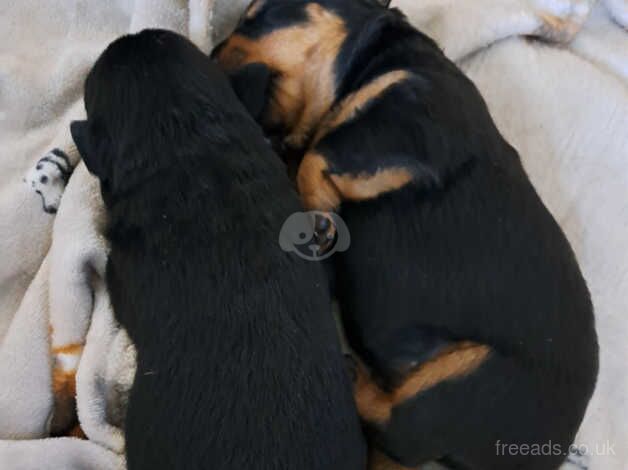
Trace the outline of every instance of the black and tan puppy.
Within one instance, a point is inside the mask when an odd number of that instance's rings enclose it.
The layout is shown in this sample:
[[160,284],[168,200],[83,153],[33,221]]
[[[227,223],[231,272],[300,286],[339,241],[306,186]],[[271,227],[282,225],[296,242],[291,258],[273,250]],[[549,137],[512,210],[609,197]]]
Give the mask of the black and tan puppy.
[[[373,468],[411,467],[439,458],[461,468],[550,470],[560,465],[578,429],[594,387],[597,371],[597,343],[590,295],[567,240],[530,183],[515,150],[500,135],[478,90],[430,39],[412,27],[399,11],[386,9],[373,0],[260,0],[254,1],[234,34],[214,54],[230,73],[235,87],[268,133],[281,136],[287,147],[304,151],[296,183],[308,209],[339,211],[351,231],[351,249],[335,256],[338,295],[350,344],[370,369],[370,375],[360,367],[356,384],[356,399],[375,446],[385,452],[370,463]],[[537,450],[548,442],[557,445],[550,454]]]
[[97,61],[84,86],[87,121],[72,124],[73,136],[89,170],[100,178],[103,197],[108,211],[111,252],[107,268],[107,282],[116,318],[126,327],[138,350],[138,368],[131,393],[125,428],[129,469],[176,469],[362,470],[366,464],[366,451],[345,365],[337,339],[322,269],[281,250],[277,237],[286,218],[301,207],[281,162],[266,144],[262,132],[238,100],[224,74],[187,40],[168,31],[149,30],[114,41]]

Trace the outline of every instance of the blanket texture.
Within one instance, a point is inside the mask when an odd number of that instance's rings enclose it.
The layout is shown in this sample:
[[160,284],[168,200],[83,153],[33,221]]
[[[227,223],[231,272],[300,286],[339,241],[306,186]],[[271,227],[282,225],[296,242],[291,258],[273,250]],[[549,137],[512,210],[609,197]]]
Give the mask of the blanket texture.
[[[122,427],[126,396],[134,374],[134,349],[124,331],[117,326],[103,281],[108,249],[103,234],[104,216],[97,183],[80,162],[69,135],[68,122],[82,118],[82,83],[94,59],[116,36],[148,27],[166,27],[187,35],[206,52],[231,31],[249,0],[68,0],[47,2],[0,0],[0,243],[0,469],[125,469]],[[579,259],[593,295],[601,346],[600,381],[576,443],[579,447],[562,450],[569,455],[565,468],[622,470],[628,467],[628,378],[626,362],[628,352],[628,220],[628,0],[616,0],[526,0],[392,0],[415,24],[436,39],[447,54],[459,63],[481,89],[502,132],[519,151],[538,191],[566,232]],[[49,437],[67,432],[77,424],[88,440]]]
[[[127,394],[134,375],[135,351],[124,331],[115,322],[103,280],[108,250],[103,234],[104,215],[98,184],[80,163],[68,131],[70,120],[83,118],[82,87],[87,72],[98,55],[116,36],[150,27],[168,28],[192,37],[205,51],[232,29],[247,1],[171,0],[121,0],[113,2],[94,0],[69,0],[48,2],[0,0],[0,143],[0,260],[0,434],[0,469],[62,469],[125,468],[122,426]],[[49,438],[69,432],[87,436],[89,440]]]

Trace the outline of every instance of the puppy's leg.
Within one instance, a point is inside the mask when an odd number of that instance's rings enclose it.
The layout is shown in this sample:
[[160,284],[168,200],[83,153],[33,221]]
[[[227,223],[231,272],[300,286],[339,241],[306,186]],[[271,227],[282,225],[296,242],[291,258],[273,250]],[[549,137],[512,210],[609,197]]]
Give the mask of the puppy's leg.
[[393,406],[400,404],[422,392],[427,390],[445,381],[461,378],[472,373],[486,361],[491,351],[488,346],[469,342],[461,342],[451,346],[433,359],[429,360],[407,376],[399,387],[394,390],[392,398]]
[[359,174],[344,173],[338,174],[330,174],[329,177],[341,195],[343,200],[355,201],[359,201],[377,198],[379,195],[399,189],[403,187],[412,181],[413,177],[412,173],[408,170],[404,168],[384,168],[372,174],[363,173]]
[[[354,359],[349,365],[354,374],[355,386],[355,397],[359,414],[365,421],[380,423],[385,421],[389,418],[391,403],[391,399],[390,395],[383,391],[372,379],[364,366]],[[369,459],[368,470],[409,470],[411,469],[396,462],[377,449],[371,448],[369,455]],[[413,469],[418,469],[418,467],[413,467]]]
[[304,205],[307,209],[325,211],[334,211],[340,206],[341,200],[341,196],[338,189],[329,177],[329,164],[326,158],[321,154],[313,152],[309,152],[304,157],[300,165],[297,176],[297,185]]
[[[463,378],[472,374],[489,358],[491,350],[487,346],[469,342],[459,342],[448,347],[432,359],[428,360],[407,375],[394,389],[385,390],[376,382],[363,365],[355,361],[352,368],[354,377],[354,395],[359,415],[375,435],[380,435],[376,440],[381,447],[406,460],[403,464],[395,461],[375,449],[371,453],[368,470],[401,470],[418,469],[418,466],[409,466],[436,459],[449,449],[442,448],[442,442],[438,436],[432,444],[429,438],[432,428],[438,434],[447,423],[443,422],[428,422],[423,426],[404,426],[399,430],[397,421],[400,415],[394,413],[397,406],[401,406],[416,397],[429,393],[430,389],[442,383]],[[415,434],[424,436],[419,439],[427,447],[420,452],[421,458],[397,452],[396,447],[404,448],[406,439],[412,440]],[[403,409],[400,413],[414,412]]]
[[316,152],[308,152],[301,163],[297,176],[297,185],[305,207],[312,210],[331,211],[337,210],[342,201],[359,201],[373,199],[384,193],[400,189],[412,181],[413,175],[408,169],[401,167],[384,168],[371,174],[365,172],[358,174],[347,172],[339,172],[331,168],[329,161],[323,154]]
[[383,390],[373,379],[373,378],[363,365],[355,360],[354,373],[354,396],[359,415],[365,421],[372,424],[385,424],[390,418],[391,411],[393,404],[391,394]]
[[389,392],[382,390],[361,364],[357,366],[354,388],[356,404],[360,415],[364,421],[376,425],[385,425],[390,419],[394,407],[399,405],[421,393],[445,381],[463,377],[474,372],[488,357],[491,349],[487,346],[469,342],[461,342],[451,346],[407,375],[398,387]]

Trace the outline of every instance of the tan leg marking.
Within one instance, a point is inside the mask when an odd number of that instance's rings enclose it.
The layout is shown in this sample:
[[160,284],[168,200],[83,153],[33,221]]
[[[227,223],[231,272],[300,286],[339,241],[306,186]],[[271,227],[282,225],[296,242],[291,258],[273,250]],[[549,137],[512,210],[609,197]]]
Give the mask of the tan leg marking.
[[315,152],[311,152],[306,154],[302,161],[297,174],[297,186],[304,205],[308,210],[334,211],[339,207],[342,201],[361,201],[375,198],[382,194],[402,188],[413,180],[413,175],[407,170],[403,168],[392,168],[381,170],[372,175],[330,174],[328,164],[324,156]]
[[358,376],[355,386],[355,398],[360,416],[366,421],[383,424],[389,421],[392,409],[396,406],[444,381],[463,377],[472,373],[486,360],[490,353],[490,347],[470,342],[462,342],[447,350],[423,364],[417,369],[406,377],[400,386],[390,393],[383,391],[369,376],[364,367],[358,368]]
[[[335,192],[341,195],[342,200],[361,201],[375,198],[382,194],[402,188],[413,180],[413,176],[406,168],[385,168],[372,175],[329,174],[328,177],[334,185],[332,187],[325,181],[325,187],[322,192],[329,193],[334,186]],[[353,119],[360,109],[392,86],[408,79],[410,75],[407,71],[399,70],[382,75],[345,99],[324,121],[314,139],[314,145],[330,131],[343,123]],[[304,198],[307,207],[322,210],[330,210],[319,206],[313,206],[319,202],[320,198],[309,198]],[[314,193],[313,188],[307,193]]]
[[397,70],[382,75],[375,79],[347,97],[330,112],[325,118],[319,128],[313,142],[313,146],[332,130],[342,124],[351,120],[367,105],[394,85],[402,82],[410,77],[410,73],[404,70]]
[[408,376],[400,387],[395,390],[393,398],[394,405],[401,403],[434,386],[443,381],[461,377],[469,374],[476,370],[486,359],[491,351],[488,346],[475,344],[470,342],[464,342],[459,344],[457,348],[447,351],[433,360],[429,361],[413,373]]
[[401,168],[387,168],[379,171],[373,175],[360,175],[356,176],[348,174],[330,174],[329,177],[334,184],[341,195],[343,200],[358,201],[373,199],[385,193],[400,189],[412,181],[414,177],[407,169]]
[[297,185],[305,208],[310,210],[333,211],[338,208],[341,202],[340,194],[328,176],[328,165],[326,160],[322,155],[315,153],[308,153],[304,158],[299,168],[297,176]]
[[356,372],[357,376],[354,385],[354,396],[359,415],[363,420],[373,423],[386,423],[390,418],[392,403],[392,398],[390,394],[379,387],[362,364],[359,364]]

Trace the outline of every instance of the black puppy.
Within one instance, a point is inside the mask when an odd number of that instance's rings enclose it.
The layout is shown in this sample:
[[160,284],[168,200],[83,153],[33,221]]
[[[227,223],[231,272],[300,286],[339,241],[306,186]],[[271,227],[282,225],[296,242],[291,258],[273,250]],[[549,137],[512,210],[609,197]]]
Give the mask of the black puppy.
[[223,73],[186,39],[167,31],[149,30],[116,40],[103,53],[88,76],[84,90],[88,121],[72,123],[72,134],[89,170],[99,177],[109,217],[108,236],[112,249],[107,268],[107,282],[116,317],[128,331],[138,350],[138,367],[130,398],[126,423],[128,469],[182,469],[363,470],[366,452],[349,379],[337,339],[322,269],[281,250],[277,241],[283,221],[301,207],[280,160],[265,143],[262,132],[238,100]]
[[[335,257],[338,293],[349,343],[371,370],[371,376],[361,367],[355,384],[358,407],[376,445],[397,463],[409,467],[440,458],[470,469],[554,469],[560,464],[578,429],[594,387],[597,371],[597,344],[590,296],[571,249],[561,230],[535,192],[514,149],[501,137],[477,89],[431,40],[411,26],[399,11],[385,9],[374,0],[258,0],[253,3],[234,35],[214,55],[229,72],[252,113],[270,133],[283,137],[286,146],[304,151],[296,180],[306,208],[326,211],[339,210],[351,233],[351,249]],[[561,447],[548,455],[528,450],[550,443]],[[372,468],[392,468],[392,462],[380,457],[371,461]],[[506,452],[508,443],[521,446],[521,452]]]

